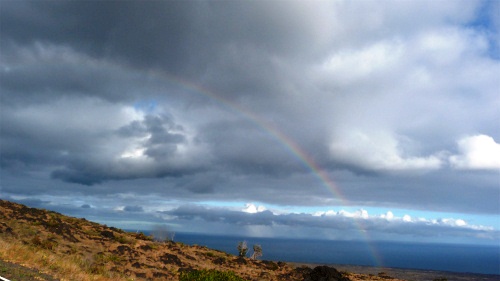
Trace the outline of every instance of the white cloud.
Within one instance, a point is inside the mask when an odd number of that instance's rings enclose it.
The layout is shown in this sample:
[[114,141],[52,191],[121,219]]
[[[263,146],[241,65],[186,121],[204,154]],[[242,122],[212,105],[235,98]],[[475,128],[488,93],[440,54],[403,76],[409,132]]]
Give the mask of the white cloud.
[[249,213],[257,213],[262,212],[268,210],[263,206],[257,206],[251,203],[247,203],[242,211],[242,212]]
[[354,50],[350,49],[341,51],[336,53],[325,61],[322,65],[321,70],[323,74],[329,76],[324,80],[333,80],[337,83],[350,83],[363,78],[367,76],[372,75],[376,72],[380,72],[394,67],[399,62],[400,58],[403,53],[402,46],[399,42],[395,41],[396,42],[389,41],[391,42],[380,42],[358,50]]
[[350,218],[357,218],[368,219],[369,217],[367,210],[361,209],[355,212],[350,212],[343,210],[339,211],[338,215]]
[[357,130],[352,130],[337,138],[330,146],[330,150],[332,157],[350,165],[354,165],[369,170],[410,170],[433,169],[441,168],[442,162],[438,155],[432,155],[425,157],[420,157],[410,156],[404,157],[404,152],[402,152],[397,139],[389,133],[383,132],[376,132],[368,133]]
[[394,214],[390,211],[389,210],[386,214],[382,214],[381,217],[382,218],[389,220],[392,220],[394,218]]
[[[500,233],[492,227],[488,226],[469,224],[464,219],[456,218],[413,218],[408,215],[401,217],[395,215],[389,210],[385,214],[371,215],[366,210],[362,209],[352,212],[344,210],[337,211],[333,210],[321,211],[313,213],[272,213],[268,211],[259,211],[258,207],[253,204],[247,204],[246,208],[240,211],[235,211],[228,208],[210,208],[199,206],[184,206],[165,212],[170,215],[173,220],[179,219],[184,220],[183,224],[188,224],[192,221],[198,223],[202,220],[208,223],[215,223],[217,228],[222,225],[228,229],[233,227],[240,228],[243,224],[247,229],[255,227],[266,228],[268,236],[299,236],[314,230],[321,236],[325,233],[336,233],[334,237],[338,239],[348,237],[352,238],[359,237],[360,232],[367,233],[374,237],[384,233],[388,235],[396,234],[406,236],[412,239],[416,236],[439,239],[445,237],[485,239],[491,240],[498,239]],[[293,228],[293,233],[283,232],[284,229]]]
[[492,137],[485,135],[477,135],[463,138],[458,141],[458,147],[460,154],[454,155],[449,158],[450,163],[454,168],[461,169],[500,169],[500,144],[495,141]]
[[464,219],[448,218],[438,218],[434,219],[428,218],[413,218],[407,214],[401,217],[395,216],[392,211],[388,211],[384,214],[378,215],[369,215],[368,210],[360,209],[354,212],[349,212],[344,210],[336,211],[332,210],[324,211],[318,211],[310,215],[314,217],[321,217],[359,219],[368,220],[378,225],[382,225],[383,223],[380,219],[386,220],[390,224],[410,224],[431,225],[442,226],[459,227],[477,230],[493,230],[493,227],[478,225],[469,225]]
[[464,220],[460,219],[443,219],[443,222],[447,224],[449,224],[453,226],[457,226],[462,227],[466,226],[467,224]]
[[447,64],[460,63],[465,58],[470,58],[471,55],[479,54],[488,48],[488,45],[485,36],[471,31],[458,28],[449,28],[449,27],[419,34],[416,38],[416,40],[412,43],[415,54],[418,58],[426,60],[431,65],[440,65],[445,67]]
[[139,158],[144,156],[145,148],[140,148],[142,147],[136,148],[138,147],[127,150],[120,155],[120,158]]
[[354,212],[350,212],[345,210],[335,211],[331,210],[325,211],[318,211],[310,215],[315,216],[328,216],[332,217],[334,216],[350,218],[357,218],[368,219],[369,217],[368,211],[363,209],[360,209]]

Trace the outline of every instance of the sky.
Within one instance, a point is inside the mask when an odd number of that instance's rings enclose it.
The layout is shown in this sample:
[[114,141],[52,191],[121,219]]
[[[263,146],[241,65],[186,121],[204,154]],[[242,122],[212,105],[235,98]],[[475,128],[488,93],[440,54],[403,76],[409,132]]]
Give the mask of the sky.
[[163,227],[173,232],[323,239],[500,244],[500,1],[67,1],[0,1],[0,198],[124,228],[145,230]]

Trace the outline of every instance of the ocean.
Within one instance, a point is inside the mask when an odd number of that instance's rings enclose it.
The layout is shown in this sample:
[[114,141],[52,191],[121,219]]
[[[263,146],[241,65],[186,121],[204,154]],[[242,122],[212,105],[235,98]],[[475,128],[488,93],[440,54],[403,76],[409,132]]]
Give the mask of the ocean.
[[174,241],[187,244],[205,246],[232,254],[237,255],[237,244],[241,241],[246,241],[249,247],[249,256],[253,252],[252,247],[255,243],[261,245],[263,252],[261,259],[277,261],[320,264],[342,264],[381,267],[403,268],[457,272],[466,273],[496,274],[500,276],[500,245],[496,246],[446,244],[428,244],[405,242],[381,242],[373,241],[369,243],[358,241],[338,241],[277,238],[262,238],[227,236],[222,236],[182,233],[175,233]]

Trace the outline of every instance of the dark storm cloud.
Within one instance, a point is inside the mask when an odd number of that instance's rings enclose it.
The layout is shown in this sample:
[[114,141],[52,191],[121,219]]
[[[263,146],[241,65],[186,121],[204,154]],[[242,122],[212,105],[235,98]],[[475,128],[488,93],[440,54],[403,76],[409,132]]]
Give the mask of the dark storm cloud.
[[[431,209],[443,212],[452,212],[458,208],[467,213],[476,213],[497,214],[500,210],[498,199],[500,195],[498,180],[492,177],[492,173],[487,171],[479,172],[463,172],[459,174],[450,170],[431,172],[409,175],[393,175],[363,176],[347,173],[338,173],[333,177],[341,183],[340,189],[342,194],[354,202],[362,202],[368,206],[372,204],[376,205],[383,201],[386,206],[398,208],[404,208],[413,204],[415,209],[426,210]],[[476,205],[471,202],[482,202]],[[370,179],[366,183],[363,178]]]
[[[285,46],[295,46],[299,39],[294,33],[282,32],[293,22],[285,23],[277,29],[273,28],[274,17],[265,6],[249,4],[249,9],[234,5],[205,4],[197,5],[187,2],[150,2],[142,4],[131,2],[116,5],[112,3],[56,2],[42,3],[8,3],[3,11],[2,35],[4,40],[2,56],[12,67],[2,72],[3,99],[15,107],[32,102],[50,103],[51,100],[65,98],[94,97],[114,102],[126,102],[142,95],[144,82],[137,81],[141,76],[127,71],[112,63],[116,60],[142,67],[162,68],[174,73],[181,73],[184,66],[194,65],[194,72],[203,71],[207,59],[213,60],[209,80],[214,86],[225,85],[218,89],[222,95],[269,95],[274,85],[280,86],[273,77],[280,69],[267,66],[266,53],[258,49],[278,51]],[[105,168],[113,162],[100,158],[96,163],[92,158],[93,152],[84,157],[84,152],[96,145],[90,139],[83,143],[82,134],[71,142],[67,137],[64,142],[80,146],[80,159],[73,154],[61,154],[61,151],[74,151],[71,147],[55,146],[51,149],[37,150],[34,145],[22,145],[33,147],[33,151],[11,150],[13,154],[2,159],[4,165],[14,166],[10,158],[28,165],[36,159],[42,164],[58,165],[62,162],[65,167],[52,171],[52,177],[70,182],[89,184],[101,183],[109,179],[127,179],[137,177]],[[262,143],[257,137],[253,143],[238,142],[241,137],[254,140],[240,134],[247,134],[235,126],[224,128],[222,123],[218,128],[208,127],[223,137],[209,138],[222,166],[268,173],[282,173],[283,161],[290,163],[289,157],[281,155],[275,158],[267,136]],[[147,130],[151,135],[145,146],[144,154],[158,161],[167,158],[177,151],[177,144],[185,141],[183,135],[164,131],[154,123],[159,121],[147,116],[140,129],[138,120],[120,129],[122,138],[131,133],[140,134],[140,130]],[[177,171],[155,171],[146,176],[176,175]],[[43,136],[28,136],[22,137],[40,142]],[[238,19],[236,24],[227,25],[227,19]],[[250,14],[260,17],[263,21],[255,21]],[[226,47],[233,50],[232,56],[228,54]],[[226,77],[228,81],[221,83],[220,77]],[[268,73],[263,73],[261,69],[269,69]],[[207,51],[219,54],[207,55]],[[261,38],[262,31],[268,35]],[[247,54],[251,54],[254,59],[249,59]],[[51,145],[44,139],[43,144]],[[109,63],[101,59],[110,59]],[[226,67],[238,67],[231,70]],[[17,139],[11,143],[19,143]]]
[[[52,105],[50,110],[44,106],[40,108],[33,106],[20,110],[6,108],[2,112],[2,131],[1,162],[2,168],[14,171],[27,171],[52,169],[51,177],[69,182],[91,185],[114,179],[131,179],[145,177],[154,177],[179,176],[192,173],[199,169],[201,161],[193,162],[189,160],[179,161],[179,157],[178,146],[187,144],[181,126],[166,116],[154,115],[146,115],[143,120],[133,121],[128,125],[116,126],[128,118],[119,108],[110,107],[106,102],[84,101],[65,101]],[[128,148],[127,140],[133,135],[123,136],[127,130],[140,137],[135,146],[139,146],[144,152],[144,161],[135,162],[122,157],[122,153],[133,153],[136,147]],[[134,124],[138,124],[136,129]]]
[[[209,84],[213,90],[224,96],[233,97],[240,95],[267,96],[274,92],[284,92],[287,87],[283,85],[286,73],[291,72],[281,65],[280,55],[314,52],[315,32],[324,27],[311,19],[307,11],[324,14],[321,8],[294,2],[290,5],[277,2],[266,4],[257,2],[233,3],[226,2],[200,3],[188,1],[149,1],[145,3],[135,2],[93,2],[78,1],[24,2],[20,3],[12,1],[5,4],[2,10],[2,36],[3,51],[38,44],[53,46],[67,46],[76,52],[86,54],[93,58],[116,60],[142,68],[160,68],[170,73]],[[49,83],[57,78],[56,72],[73,73],[77,70],[57,66],[24,86],[9,77],[9,88],[49,86],[73,91],[90,86],[81,83],[84,77],[58,80],[56,84]],[[106,75],[97,74],[88,78],[100,81],[92,86],[104,85]],[[280,17],[275,14],[280,9]],[[274,56],[277,60],[268,60]]]
[[[85,56],[81,56],[68,49],[53,50],[49,47],[40,44],[37,50],[26,50],[28,54],[23,55],[11,62],[9,50],[2,50],[2,57],[11,67],[1,72],[0,79],[2,83],[3,97],[4,102],[14,105],[37,102],[42,103],[63,97],[93,96],[114,101],[131,99],[130,93],[127,89],[126,85],[130,86],[130,81],[135,78],[115,67],[108,65],[89,62]],[[115,87],[118,80],[122,87]]]
[[[483,2],[468,1],[410,2],[304,2],[300,1],[240,2],[152,1],[103,2],[72,1],[4,1],[0,10],[0,93],[2,193],[11,196],[61,195],[59,202],[77,200],[75,191],[88,197],[75,203],[76,210],[52,201],[45,206],[75,212],[102,212],[93,201],[97,195],[114,197],[118,194],[128,194],[138,200],[133,202],[119,197],[114,208],[147,206],[151,196],[189,202],[205,201],[238,202],[258,201],[268,204],[312,206],[352,205],[479,214],[498,214],[498,181],[495,158],[500,136],[495,122],[498,118],[498,60],[492,59],[491,35],[470,25],[476,21]],[[239,212],[211,211],[191,206],[170,211],[186,222],[196,217],[219,223],[271,226],[270,221],[289,227],[295,224],[321,228],[321,223],[335,223],[346,228],[353,226],[339,218],[321,219],[306,215],[274,215],[268,212],[251,215]],[[106,216],[124,218],[123,212],[136,215],[147,213],[106,210]],[[428,230],[424,224],[411,224],[416,228]],[[375,231],[384,231],[381,224],[373,227]],[[87,204],[93,208],[79,208]]]
[[70,183],[76,183],[84,185],[89,185],[100,184],[112,180],[131,180],[139,178],[157,178],[172,177],[174,178],[192,174],[200,171],[200,167],[194,164],[190,165],[176,164],[174,159],[168,159],[168,155],[170,155],[176,148],[169,147],[165,148],[157,149],[154,157],[163,162],[141,165],[131,164],[124,160],[115,162],[99,161],[88,162],[75,160],[65,163],[65,167],[53,170],[51,173],[51,178],[61,180]]
[[[262,212],[257,215],[236,211],[231,211],[223,209],[208,209],[204,207],[200,206],[183,206],[178,208],[171,211],[162,212],[165,214],[176,216],[177,218],[185,220],[192,220],[197,218],[201,218],[208,221],[213,222],[223,222],[231,224],[252,225],[270,225],[273,223],[270,219],[273,215],[271,212],[267,211]],[[201,213],[205,214],[200,216]]]
[[144,144],[146,155],[157,160],[159,160],[167,158],[176,152],[178,144],[186,143],[186,137],[180,133],[171,132],[176,131],[182,132],[183,130],[182,126],[174,123],[174,122],[169,116],[151,115],[147,115],[142,122],[138,121],[134,121],[129,124],[118,129],[118,134],[125,137],[147,137],[148,139]]
[[209,194],[213,196],[215,192],[215,188],[219,186],[219,189],[226,184],[227,178],[221,173],[212,170],[211,172],[202,173],[198,173],[190,177],[186,177],[182,179],[177,181],[175,185],[177,189],[187,190],[191,192],[203,195]]
[[[301,26],[301,20],[306,19],[306,14],[294,7],[284,4],[275,3],[270,7],[261,3],[231,3],[227,2],[213,3],[201,3],[181,1],[166,2],[162,1],[134,2],[91,2],[79,1],[23,2],[13,1],[2,4],[2,30],[3,44],[30,45],[38,42],[70,46],[75,49],[99,58],[107,57],[127,61],[135,65],[146,67],[156,66],[178,73],[188,70],[195,71],[194,64],[203,71],[208,60],[221,45],[250,46],[267,49],[276,53],[296,49],[304,49],[307,45],[307,40],[300,36],[307,34],[308,29]],[[275,8],[282,10],[283,15],[277,19],[274,13]],[[300,15],[295,19],[289,15]]]
[[44,104],[63,99],[93,98],[100,99],[114,103],[123,103],[128,104],[141,101],[142,96],[146,93],[149,98],[153,98],[160,93],[169,93],[177,90],[172,85],[159,79],[153,75],[149,75],[110,61],[95,59],[88,54],[79,52],[68,46],[60,46],[38,42],[33,45],[14,46],[1,49],[0,58],[4,64],[0,76],[2,95],[2,105],[14,107],[36,104]]
[[298,171],[305,171],[300,163],[282,142],[260,126],[247,121],[235,120],[227,120],[219,122],[215,122],[203,128],[199,136],[200,139],[211,145],[211,151],[216,155],[220,165],[225,169],[231,170],[240,173],[253,173],[273,175],[279,175],[285,173],[289,174]]
[[128,212],[144,212],[144,210],[142,206],[125,206],[123,210],[123,211]]
[[148,141],[147,146],[148,147],[145,152],[145,154],[153,158],[159,158],[168,157],[170,153],[174,153],[177,149],[177,144],[183,143],[186,141],[184,135],[177,133],[171,133],[170,131],[173,129],[182,131],[182,127],[174,124],[170,119],[166,119],[158,116],[146,116],[144,123],[145,123],[147,129],[151,135]]
[[10,1],[2,4],[2,32],[4,44],[14,43],[31,45],[36,42],[48,43],[60,45],[68,45],[77,50],[91,54],[98,58],[107,57],[123,59],[137,65],[148,66],[161,64],[162,67],[174,69],[182,67],[185,59],[190,54],[189,49],[183,48],[189,45],[189,32],[192,22],[193,2],[176,1],[168,3],[160,1],[140,2],[94,2],[76,1],[26,2]]
[[16,199],[18,200],[7,198],[18,203],[26,205],[33,208],[45,208],[49,209],[49,207],[48,207],[51,202],[46,200],[34,199],[29,198],[27,199]]

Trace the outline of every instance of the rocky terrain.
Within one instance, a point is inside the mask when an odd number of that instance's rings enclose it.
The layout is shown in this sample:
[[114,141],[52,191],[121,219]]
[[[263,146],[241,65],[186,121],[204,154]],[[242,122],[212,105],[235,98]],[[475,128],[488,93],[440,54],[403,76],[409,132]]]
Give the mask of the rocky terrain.
[[0,276],[14,280],[178,280],[181,272],[211,269],[224,272],[230,271],[246,280],[291,280],[309,281],[324,280],[404,280],[394,278],[384,273],[376,274],[367,274],[339,272],[333,268],[325,266],[312,267],[304,265],[300,266],[281,262],[258,260],[239,257],[201,246],[191,246],[170,241],[154,241],[154,239],[141,233],[129,233],[119,229],[76,218],[69,217],[55,212],[27,207],[16,203],[0,200]]

